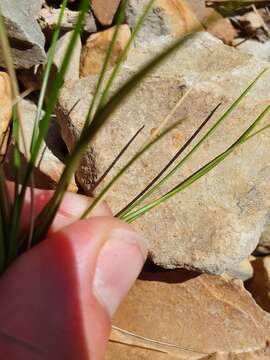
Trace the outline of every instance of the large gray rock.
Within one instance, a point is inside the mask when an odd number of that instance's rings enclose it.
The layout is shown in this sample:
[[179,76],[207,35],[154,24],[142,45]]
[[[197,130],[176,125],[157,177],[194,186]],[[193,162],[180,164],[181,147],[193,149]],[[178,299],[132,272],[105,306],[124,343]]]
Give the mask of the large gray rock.
[[[36,20],[41,4],[41,0],[0,0],[0,12],[2,13],[7,30],[12,50],[14,66],[17,68],[29,68],[45,61],[46,57],[45,50],[44,52],[45,39],[41,30]],[[4,65],[3,55],[0,48],[0,65]]]
[[[125,163],[172,109],[181,96],[183,88],[194,88],[185,102],[170,121],[172,123],[187,116],[188,118],[134,165],[116,185],[107,198],[115,213],[129,202],[157,173],[218,103],[222,101],[222,107],[219,111],[219,116],[231,104],[267,64],[224,45],[207,33],[200,33],[195,39],[191,40],[150,75],[142,83],[111,117],[108,122],[97,135],[81,162],[77,177],[86,192],[91,193],[92,185],[108,166],[135,132],[144,124],[144,131],[127,152],[116,168]],[[189,188],[139,219],[135,224],[149,240],[150,255],[155,263],[167,268],[183,267],[194,268],[214,273],[221,273],[227,269],[232,269],[250,254],[256,246],[270,213],[269,179],[270,175],[269,156],[269,132],[265,132],[240,148],[217,168]],[[269,102],[270,74],[266,75],[238,108],[215,132],[200,150],[154,197],[166,191],[221,152],[243,132]],[[81,80],[67,82],[60,96],[58,107],[58,114],[63,136],[70,150],[78,138],[93,90],[94,79],[90,77]],[[117,86],[144,62],[154,54],[154,49],[134,49],[128,59]]]

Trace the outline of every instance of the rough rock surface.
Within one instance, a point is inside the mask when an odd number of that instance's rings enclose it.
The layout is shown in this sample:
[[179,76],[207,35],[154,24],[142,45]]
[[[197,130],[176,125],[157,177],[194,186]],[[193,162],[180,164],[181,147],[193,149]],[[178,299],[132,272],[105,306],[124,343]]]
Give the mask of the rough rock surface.
[[0,72],[0,156],[4,155],[6,151],[7,142],[8,136],[7,132],[10,120],[11,120],[12,112],[12,93],[11,88],[10,79],[8,74],[4,72]]
[[[60,11],[60,9],[50,8],[44,8],[40,11],[39,18],[39,22],[42,29],[47,36],[51,35],[54,30],[55,30]],[[78,12],[69,9],[65,9],[63,19],[61,26],[62,33],[73,30],[78,16]],[[97,31],[95,20],[91,12],[89,12],[86,16],[85,22],[83,30],[88,35]]]
[[[170,121],[172,123],[187,116],[188,118],[134,165],[116,185],[107,198],[115,213],[128,203],[158,172],[219,102],[223,103],[218,112],[220,116],[267,64],[224,45],[207,33],[201,33],[188,42],[147,78],[110,118],[107,124],[100,131],[88,152],[83,159],[77,176],[83,188],[89,193],[94,182],[104,171],[128,141],[141,126],[145,124],[145,129],[122,159],[118,166],[124,163],[157,127],[174,106],[181,96],[183,87],[194,88],[185,102]],[[191,187],[167,202],[139,219],[135,224],[149,240],[150,255],[155,263],[168,268],[185,266],[215,273],[222,273],[227,269],[233,268],[250,255],[256,246],[269,216],[269,193],[268,189],[270,173],[269,160],[269,132],[265,132],[240,148],[218,167]],[[268,103],[269,73],[264,78],[239,106],[183,168],[163,188],[162,193],[196,170],[230,145],[249,125]],[[61,93],[58,106],[58,114],[64,139],[70,150],[78,137],[93,91],[93,76],[81,80],[67,82]],[[154,54],[154,48],[132,50],[124,69],[120,82]]]
[[[270,41],[267,41],[263,43],[253,39],[248,39],[238,46],[238,49],[244,52],[251,54],[255,56],[261,60],[268,61],[270,61]],[[240,39],[237,41],[239,42],[242,40]]]
[[[73,79],[73,80],[78,79],[79,79],[80,71],[80,58],[82,46],[80,37],[78,39],[73,49],[72,57],[71,57],[69,66],[66,72],[65,77],[65,81]],[[59,39],[57,43],[54,59],[54,66],[55,66],[57,70],[59,70],[62,63],[69,43],[73,33],[71,30],[61,37]]]
[[266,311],[270,312],[270,256],[256,259],[251,263],[254,270],[254,276],[246,283],[246,287],[252,294],[257,303]]
[[254,270],[252,265],[252,261],[256,258],[254,256],[250,256],[250,257],[244,260],[234,268],[232,268],[227,272],[221,275],[224,277],[228,279],[239,279],[243,281],[246,281],[252,278],[254,274]]
[[[245,289],[240,281],[227,281],[218,276],[201,275],[182,283],[164,283],[156,281],[146,281],[138,280],[116,313],[113,323],[116,327],[137,335],[137,337],[116,329],[112,330],[111,339],[119,344],[110,343],[107,354],[106,360],[115,359],[123,360],[130,358],[135,360],[148,359],[166,359],[164,352],[171,359],[183,359],[187,360],[204,359],[211,355],[213,359],[222,359],[226,360],[237,359],[268,359],[254,356],[258,353],[270,355],[270,348],[267,344],[270,338],[270,315],[260,308]],[[241,357],[241,353],[247,353],[248,357]],[[150,339],[157,341],[152,343]]]
[[[14,64],[16,68],[29,68],[45,61],[46,55],[44,50],[45,40],[44,36],[35,18],[37,14],[37,4],[40,4],[34,0],[19,0],[21,1],[13,0],[1,0],[0,4],[0,8],[7,29],[12,50]],[[0,65],[4,65],[3,55],[0,49]]]
[[256,250],[259,254],[267,255],[270,254],[270,222],[268,218],[264,231],[262,232],[258,246]]
[[[35,185],[39,188],[54,188],[58,182],[64,168],[64,163],[55,155],[63,152],[58,150],[60,145],[59,140],[57,142],[57,135],[56,128],[53,128],[53,123],[50,130],[50,136],[48,136],[48,140],[42,144],[40,153],[34,173],[35,179]],[[22,127],[27,151],[29,152],[35,117],[36,109],[36,105],[28,100],[21,100],[19,105],[21,113]],[[27,155],[23,144],[23,140],[21,136],[20,147],[23,165]],[[77,187],[74,180],[73,180],[69,188],[70,191],[76,191]],[[12,174],[11,164],[7,163],[7,171]],[[13,150],[11,146],[8,161],[12,158],[12,154]],[[52,144],[52,138],[54,141]]]
[[225,18],[212,8],[205,6],[205,1],[191,0],[186,0],[189,6],[205,29],[213,35],[217,37],[227,44],[232,44],[233,39],[237,36],[237,30],[232,24],[229,19]]
[[[82,77],[98,74],[100,71],[113,36],[116,27],[113,27],[108,29],[101,32],[91,35],[88,39],[83,49],[81,56],[81,70],[80,72]],[[121,25],[118,34],[117,38],[109,64],[109,68],[112,68],[116,63],[123,50],[129,39],[131,34],[128,25]]]
[[117,10],[120,3],[120,0],[92,0],[92,9],[95,15],[99,22],[103,25],[111,25],[115,14]]
[[[163,41],[168,41],[168,37],[175,37],[180,36],[194,29],[200,28],[201,26],[193,12],[190,9],[183,0],[156,0],[151,11],[149,13],[134,43],[138,45],[144,42]],[[142,13],[144,8],[148,2],[148,0],[129,0],[127,5],[126,16],[128,25],[133,29],[134,26]]]

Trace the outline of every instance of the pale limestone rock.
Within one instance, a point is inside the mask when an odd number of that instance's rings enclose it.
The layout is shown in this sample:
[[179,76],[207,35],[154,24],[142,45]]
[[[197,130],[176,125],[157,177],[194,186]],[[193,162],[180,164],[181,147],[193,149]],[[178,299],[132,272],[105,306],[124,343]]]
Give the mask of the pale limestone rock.
[[250,257],[244,260],[239,264],[233,268],[229,269],[229,271],[221,275],[224,277],[224,278],[233,280],[234,279],[239,279],[243,281],[246,281],[252,278],[254,274],[254,270],[252,265],[252,261],[254,261],[255,257],[251,256]]
[[[230,360],[267,359],[267,357],[256,357],[257,354],[270,354],[270,348],[267,344],[270,338],[270,315],[262,310],[255,302],[240,282],[227,281],[218,276],[201,275],[197,277],[181,283],[166,283],[155,281],[146,281],[138,280],[116,313],[113,323],[117,328],[112,330],[111,339],[117,343],[110,343],[105,360],[117,359],[121,360],[132,359],[157,359],[162,360],[169,359],[200,360],[208,358]],[[250,357],[243,357],[242,353],[248,353]],[[134,336],[124,332],[125,331],[131,332]],[[151,339],[157,342],[150,342]]]
[[[115,30],[115,26],[106,30],[97,33],[90,36],[87,41],[83,49],[81,56],[81,76],[84,77],[91,75],[98,74],[102,67],[104,60]],[[113,67],[116,63],[120,56],[131,35],[129,27],[126,25],[121,25],[109,64],[109,68]]]
[[[224,45],[218,40],[206,33],[201,33],[189,41],[162,65],[148,76],[129,98],[123,101],[120,108],[111,115],[109,121],[99,132],[83,158],[76,177],[87,193],[91,194],[94,183],[109,165],[128,141],[141,126],[145,124],[145,129],[129,149],[107,180],[120,168],[143,143],[171,110],[182,95],[183,88],[195,87],[169,124],[188,116],[186,120],[139,160],[122,178],[106,198],[115,214],[139,193],[167,162],[218,103],[222,102],[219,115],[231,104],[267,64],[252,57]],[[255,138],[239,149],[217,168],[189,188],[139,219],[133,226],[141,230],[149,240],[150,256],[155,263],[167,268],[184,267],[198,269],[214,273],[220,273],[232,269],[251,254],[258,242],[269,217],[270,198],[268,189],[270,173],[269,160],[269,131]],[[256,87],[205,144],[175,176],[154,197],[164,193],[225,149],[244,131],[268,103],[270,75],[266,74]],[[60,95],[58,106],[58,116],[64,140],[70,151],[78,138],[94,90],[95,78],[89,77],[76,81],[70,81],[66,83]],[[132,51],[115,88],[136,70],[143,63],[153,56],[158,49],[144,48]]]
[[[69,65],[65,75],[65,81],[70,80],[74,80],[79,78],[80,70],[80,59],[82,47],[81,39],[79,37],[73,49],[72,57],[71,57]],[[59,70],[62,64],[64,57],[72,36],[73,32],[71,31],[69,32],[68,32],[59,39],[57,43],[54,59],[54,65],[57,70]]]
[[8,138],[8,130],[12,115],[12,93],[10,79],[8,74],[4,72],[0,72],[0,156],[4,155],[6,151],[7,142]]
[[[156,41],[160,42],[163,37],[165,42],[167,37],[176,37],[181,36],[195,29],[202,29],[201,25],[196,16],[189,7],[184,0],[156,0],[152,8],[147,16],[141,29],[135,41],[136,46],[142,43],[147,43]],[[127,24],[133,29],[149,0],[129,0],[126,11]]]
[[[38,20],[43,31],[47,36],[51,36],[56,27],[58,18],[61,10],[59,9],[44,7],[40,12]],[[73,11],[69,9],[65,9],[62,22],[61,27],[62,32],[72,31],[77,20],[78,15],[78,11]],[[93,16],[90,11],[86,16],[83,31],[88,35],[97,31],[96,23]]]

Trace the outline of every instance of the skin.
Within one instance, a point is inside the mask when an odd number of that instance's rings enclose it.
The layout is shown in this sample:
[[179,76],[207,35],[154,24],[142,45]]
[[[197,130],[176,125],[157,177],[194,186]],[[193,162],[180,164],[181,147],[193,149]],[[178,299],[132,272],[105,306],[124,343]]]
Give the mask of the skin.
[[[146,258],[147,253],[143,238],[128,225],[114,218],[105,202],[96,208],[90,219],[78,220],[81,213],[89,204],[90,199],[81,195],[67,193],[46,239],[16,260],[0,278],[0,358],[12,360],[34,360],[39,359],[62,360],[103,360],[111,328],[111,319],[140,272]],[[53,194],[49,191],[35,190],[35,212],[37,215]],[[23,212],[22,231],[27,229],[30,209],[28,193]],[[12,185],[8,185],[12,194]]]

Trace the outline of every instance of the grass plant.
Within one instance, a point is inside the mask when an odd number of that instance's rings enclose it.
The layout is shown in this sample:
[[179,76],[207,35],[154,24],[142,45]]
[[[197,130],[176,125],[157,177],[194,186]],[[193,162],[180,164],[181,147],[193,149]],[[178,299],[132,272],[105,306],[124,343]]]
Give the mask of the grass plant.
[[[197,29],[183,37],[179,38],[147,63],[111,96],[111,90],[134,39],[139,31],[155,0],[150,0],[143,11],[134,28],[130,39],[121,54],[107,81],[105,76],[116,41],[120,26],[124,20],[127,0],[122,0],[117,16],[115,30],[102,67],[80,137],[67,158],[65,168],[51,199],[36,219],[31,211],[30,217],[30,230],[26,238],[21,241],[20,229],[22,216],[22,211],[27,188],[30,186],[33,195],[34,186],[33,173],[43,141],[47,134],[52,116],[54,112],[59,92],[64,82],[64,78],[70,62],[75,44],[82,30],[85,16],[89,8],[89,0],[81,0],[78,18],[61,66],[51,87],[49,96],[45,102],[57,42],[60,33],[63,16],[68,0],[63,0],[57,25],[53,35],[44,70],[44,74],[40,92],[30,150],[27,154],[27,167],[22,169],[19,150],[20,146],[20,141],[25,142],[20,121],[20,112],[18,104],[19,91],[10,48],[8,38],[2,18],[0,16],[0,41],[6,64],[11,79],[13,95],[13,116],[11,125],[12,133],[12,141],[15,149],[13,161],[15,189],[14,198],[10,200],[6,186],[6,181],[3,162],[0,165],[0,272],[4,271],[16,257],[36,244],[42,241],[52,223],[70,182],[78,167],[81,158],[86,148],[114,112],[122,103],[125,98],[132,95],[133,90],[151,71],[171,54],[195,36]],[[269,104],[264,110],[238,139],[227,149],[169,191],[150,202],[142,205],[156,190],[160,188],[194,155],[214,132],[229,116],[265,73],[268,69],[264,69],[248,86],[225,112],[219,117],[205,134],[196,142],[197,136],[203,132],[219,105],[213,110],[201,125],[148,185],[129,203],[116,216],[127,222],[132,222],[156,207],[190,186],[208,173],[223,161],[236,149],[263,131],[269,129],[269,124],[257,130],[257,126],[269,111]],[[160,139],[166,136],[179,122],[164,129],[166,118],[158,131],[118,172],[99,192],[96,198],[89,208],[82,214],[81,218],[88,216],[95,207],[107,194],[123,174],[152,146],[157,146]],[[97,183],[96,187],[101,184],[132,142],[143,131],[141,127],[126,145]],[[195,141],[195,145],[182,157],[183,153]],[[34,209],[33,197],[31,203]]]

